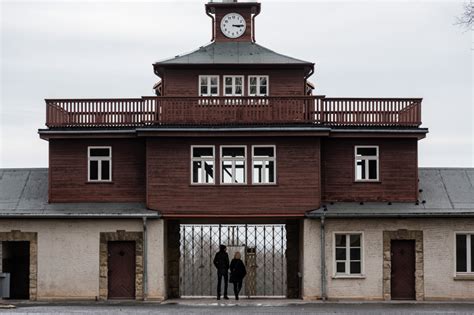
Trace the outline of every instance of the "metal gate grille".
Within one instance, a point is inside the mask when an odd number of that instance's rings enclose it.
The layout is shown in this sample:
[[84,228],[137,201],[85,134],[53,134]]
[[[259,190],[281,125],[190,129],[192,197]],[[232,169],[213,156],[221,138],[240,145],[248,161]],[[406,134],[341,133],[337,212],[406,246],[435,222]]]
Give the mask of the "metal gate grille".
[[[241,251],[242,259],[246,265],[247,273],[242,290],[241,295],[250,297],[261,296],[274,296],[285,297],[287,292],[286,279],[286,230],[284,224],[253,225],[248,224],[234,225],[201,225],[181,224],[180,229],[180,293],[181,297],[192,296],[216,296],[217,273],[213,264],[213,259],[219,248],[219,243],[227,246],[230,260],[232,260],[235,251]],[[229,284],[229,295],[233,294],[232,284]]]

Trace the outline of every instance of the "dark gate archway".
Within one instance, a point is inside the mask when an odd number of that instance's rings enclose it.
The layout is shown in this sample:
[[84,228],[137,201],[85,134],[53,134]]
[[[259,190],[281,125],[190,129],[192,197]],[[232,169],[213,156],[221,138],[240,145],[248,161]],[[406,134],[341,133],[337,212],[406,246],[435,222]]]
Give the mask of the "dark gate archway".
[[[195,296],[216,296],[217,273],[212,263],[215,254],[219,248],[219,244],[227,245],[230,261],[236,251],[240,251],[247,270],[247,274],[241,294],[242,296],[255,297],[262,296],[283,297],[287,296],[286,239],[286,230],[284,224],[181,224],[180,229],[180,297]],[[229,295],[233,295],[232,285],[229,285]]]

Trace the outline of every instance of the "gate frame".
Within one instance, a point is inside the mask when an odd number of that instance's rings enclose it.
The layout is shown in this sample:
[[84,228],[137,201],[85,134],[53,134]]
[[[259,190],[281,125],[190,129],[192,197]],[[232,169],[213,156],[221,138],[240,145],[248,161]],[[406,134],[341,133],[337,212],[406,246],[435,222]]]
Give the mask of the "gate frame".
[[[282,276],[282,280],[286,285],[283,287],[286,292],[282,297],[289,298],[290,287],[288,281],[289,277],[288,268],[288,228],[289,224],[288,220],[277,220],[277,222],[257,221],[258,222],[238,221],[223,221],[217,222],[205,220],[196,220],[186,221],[181,220],[172,222],[178,233],[178,257],[179,267],[181,267],[181,250],[180,252],[181,244],[181,226],[184,225],[207,226],[219,226],[219,243],[221,243],[221,229],[225,226],[245,226],[245,238],[247,242],[248,226],[256,225],[257,226],[280,225],[284,226],[285,234],[284,241],[286,245],[282,258],[285,263],[284,273]],[[181,298],[181,281],[178,279],[179,285],[177,288],[177,296],[172,297]],[[181,268],[178,268],[177,272],[179,276],[176,278],[181,279]],[[269,295],[268,298],[274,297],[273,295]],[[249,244],[245,244],[245,248],[247,248]],[[244,292],[243,296],[247,296]],[[281,295],[275,295],[278,297]]]
[[423,231],[419,230],[412,230],[400,229],[396,231],[383,231],[383,298],[387,301],[391,300],[391,240],[415,240],[415,297],[416,301],[424,301],[424,271],[423,264],[424,266],[423,241]]
[[108,300],[108,241],[135,241],[135,300],[144,300],[143,287],[143,232],[127,232],[124,230],[118,230],[115,232],[100,232],[99,277],[99,300]]

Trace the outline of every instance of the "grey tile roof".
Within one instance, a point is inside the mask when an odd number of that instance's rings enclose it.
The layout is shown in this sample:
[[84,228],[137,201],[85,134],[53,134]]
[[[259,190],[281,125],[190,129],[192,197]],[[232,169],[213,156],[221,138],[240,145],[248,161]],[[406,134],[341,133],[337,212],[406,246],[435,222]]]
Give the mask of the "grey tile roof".
[[186,54],[176,56],[173,58],[160,61],[155,63],[155,65],[174,65],[205,64],[282,64],[305,65],[313,65],[313,63],[301,60],[280,54],[255,43],[247,42],[213,42],[194,51]]
[[0,169],[0,218],[11,217],[35,217],[54,218],[58,217],[83,218],[93,217],[114,218],[120,217],[127,218],[135,217],[137,218],[146,216],[150,218],[159,217],[159,212],[148,210],[144,204],[136,203],[60,203],[48,204],[48,170],[44,168],[37,169]]
[[[337,202],[333,204],[324,204],[322,208],[309,212],[307,216],[317,218],[321,217],[323,212],[325,217],[474,217],[474,168],[419,168],[419,203],[392,203],[392,204],[377,202],[367,202],[363,204],[347,202]],[[324,211],[324,206],[328,210]]]
[[[319,218],[323,213],[327,217],[450,217],[474,217],[474,168],[419,168],[420,187],[419,204],[411,203],[365,203],[364,204],[343,202],[326,205],[328,211],[323,211],[323,207],[308,213],[309,217]],[[0,169],[0,218],[11,217],[42,217],[46,218],[67,217],[71,218],[98,217],[108,218],[113,217],[159,217],[159,212],[148,210],[144,204],[136,203],[60,203],[48,204],[48,169]]]

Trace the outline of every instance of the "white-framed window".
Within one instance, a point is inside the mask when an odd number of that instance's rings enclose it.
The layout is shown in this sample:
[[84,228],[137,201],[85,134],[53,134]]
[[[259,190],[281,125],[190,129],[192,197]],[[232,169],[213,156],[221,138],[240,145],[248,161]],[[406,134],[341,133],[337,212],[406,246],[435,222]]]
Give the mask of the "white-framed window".
[[219,76],[217,75],[200,75],[199,78],[199,95],[202,96],[219,96]]
[[455,258],[456,274],[474,274],[474,232],[455,232]]
[[269,77],[265,75],[252,75],[248,76],[248,95],[251,96],[268,96],[269,94]]
[[93,182],[97,182],[112,181],[112,148],[109,146],[88,146],[88,181]]
[[227,96],[242,96],[243,92],[244,76],[241,76],[238,75],[234,76],[225,76],[223,77],[224,85],[224,95]]
[[197,146],[191,146],[191,184],[214,184],[215,182],[214,178],[215,168],[215,146]]
[[334,235],[333,249],[334,257],[334,276],[361,276],[363,273],[363,232],[335,232]]
[[221,184],[246,184],[246,146],[236,145],[238,146],[221,146],[220,148],[221,156]]
[[379,146],[355,146],[355,181],[379,181]]
[[252,184],[276,184],[276,149],[275,145],[252,145]]

